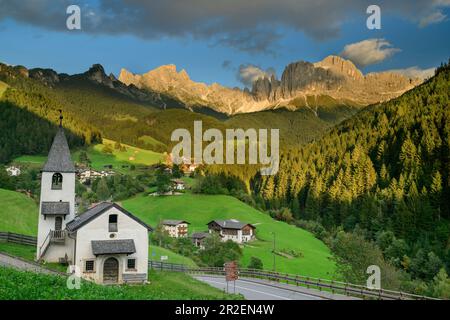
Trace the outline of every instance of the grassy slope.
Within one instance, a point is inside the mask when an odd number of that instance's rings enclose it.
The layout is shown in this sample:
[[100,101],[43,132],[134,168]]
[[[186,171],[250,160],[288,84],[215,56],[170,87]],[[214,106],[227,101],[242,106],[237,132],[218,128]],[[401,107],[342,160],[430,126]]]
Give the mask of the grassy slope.
[[294,249],[302,252],[304,256],[300,258],[287,258],[276,255],[277,271],[295,273],[304,275],[327,278],[332,278],[335,270],[334,264],[330,259],[330,250],[309,232],[281,222],[275,221],[266,215],[230,196],[217,195],[211,196],[186,194],[181,196],[157,197],[150,197],[141,195],[122,202],[125,208],[152,225],[157,225],[161,219],[184,219],[190,222],[190,232],[201,231],[207,229],[206,223],[214,219],[229,219],[233,218],[255,224],[257,228],[257,236],[258,240],[244,247],[244,256],[242,260],[242,265],[247,266],[251,256],[259,257],[263,261],[264,267],[268,269],[272,269],[273,256],[271,252],[273,243],[273,237],[271,232],[275,232],[277,250],[286,249]]
[[[195,262],[191,259],[173,252],[165,248],[164,248],[150,244],[149,251],[149,259],[151,260],[160,261],[161,256],[167,256],[168,258],[165,262],[171,263],[182,264],[188,265],[194,267],[196,266]],[[1,246],[0,249],[1,251]]]
[[82,281],[80,290],[68,290],[66,282],[66,278],[61,276],[46,275],[27,272],[23,272],[8,268],[0,267],[0,300],[48,300],[52,299],[59,300],[77,299],[90,300],[102,300],[106,299],[123,300],[169,300],[202,299],[238,299],[240,296],[227,295],[216,289],[204,283],[197,281],[189,276],[181,273],[158,272],[150,271],[149,278],[152,284],[137,286],[129,286],[125,285],[121,286],[103,286],[88,282]]
[[38,207],[34,201],[21,193],[0,189],[0,202],[1,206],[0,211],[0,231],[7,231],[30,235],[33,235],[37,233],[38,212]]
[[[127,150],[123,152],[114,149],[114,141],[106,139],[103,142],[113,146],[113,154],[106,154],[102,152],[104,145],[102,144],[97,144],[86,149],[89,159],[90,157],[92,167],[97,170],[103,170],[105,165],[113,165],[113,170],[124,173],[129,172],[129,168],[122,168],[123,165],[129,166],[130,164],[141,165],[150,165],[165,161],[165,156],[162,154],[147,150],[123,144]],[[13,162],[31,164],[37,166],[42,166],[48,158],[46,156],[36,155],[29,155],[16,158]],[[72,158],[74,161],[78,161],[80,152],[79,150],[72,153]],[[132,155],[136,160],[128,160]]]
[[20,257],[26,260],[33,261],[34,261],[36,253],[36,247],[28,245],[24,245],[6,242],[0,241],[0,252],[6,253],[17,257]]
[[158,146],[166,148],[167,146],[159,141],[150,136],[146,135],[139,137],[139,139],[138,140],[144,143],[153,147],[158,147]]
[[[147,150],[138,148],[123,144],[127,150],[123,152],[115,149],[114,148],[115,141],[103,139],[103,145],[94,145],[93,149],[102,155],[105,154],[101,152],[105,144],[110,144],[113,148],[113,155],[116,162],[131,164],[149,165],[157,163],[165,160],[165,156],[162,154]],[[91,159],[94,166],[103,164],[105,160],[106,161],[104,157],[99,159],[95,158]],[[130,160],[130,156],[134,158],[134,160]]]

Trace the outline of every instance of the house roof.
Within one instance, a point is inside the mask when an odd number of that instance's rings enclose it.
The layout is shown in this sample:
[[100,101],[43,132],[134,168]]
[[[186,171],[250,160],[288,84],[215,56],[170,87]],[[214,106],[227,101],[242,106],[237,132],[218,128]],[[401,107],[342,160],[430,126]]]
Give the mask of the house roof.
[[253,228],[257,228],[256,227],[252,225],[247,223],[243,223],[237,220],[233,220],[214,220],[208,223],[209,226],[213,222],[217,224],[222,228],[225,229],[235,229],[239,230],[248,225]]
[[190,224],[190,223],[184,220],[176,220],[166,219],[168,220],[163,220],[160,222],[164,225],[166,225],[175,226],[183,223]]
[[153,231],[153,228],[148,225],[126,210],[118,205],[114,203],[107,202],[103,202],[90,209],[83,214],[77,217],[71,221],[66,224],[66,228],[71,232],[78,230],[80,228],[113,207],[120,211],[148,229],[149,231]]
[[60,127],[57,132],[55,136],[51,147],[49,152],[47,161],[44,166],[42,170],[44,172],[61,172],[72,173],[76,172],[75,167],[72,161],[69,148],[66,137],[64,133],[64,128]]
[[191,237],[194,239],[203,239],[209,236],[210,234],[207,232],[199,232],[195,233],[192,233]]
[[136,252],[135,244],[133,239],[126,239],[122,240],[95,240],[91,241],[92,251],[94,255],[117,254],[130,254]]
[[41,209],[41,214],[46,215],[69,215],[70,213],[70,206],[69,202],[42,202]]

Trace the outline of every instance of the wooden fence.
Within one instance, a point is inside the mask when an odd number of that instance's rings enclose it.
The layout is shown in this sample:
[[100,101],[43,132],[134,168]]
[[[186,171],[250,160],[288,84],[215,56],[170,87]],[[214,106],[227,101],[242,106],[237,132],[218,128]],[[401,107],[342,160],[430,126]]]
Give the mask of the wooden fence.
[[151,269],[163,271],[168,271],[185,272],[189,272],[190,268],[186,265],[182,264],[169,263],[157,261],[150,260],[149,263],[149,268]]
[[37,238],[33,236],[24,235],[10,232],[0,232],[0,241],[4,241],[12,243],[34,246],[38,245],[37,244]]
[[[402,292],[383,289],[371,289],[367,287],[338,281],[315,278],[298,275],[294,275],[264,270],[260,270],[243,268],[239,268],[238,273],[239,277],[246,278],[263,279],[279,283],[283,283],[315,289],[320,291],[324,290],[333,293],[342,294],[367,299],[392,300],[440,300],[434,298],[406,293]],[[209,267],[193,268],[185,265],[179,264],[166,263],[157,261],[149,261],[149,269],[183,272],[192,274],[215,275],[225,276],[225,269],[220,267]]]

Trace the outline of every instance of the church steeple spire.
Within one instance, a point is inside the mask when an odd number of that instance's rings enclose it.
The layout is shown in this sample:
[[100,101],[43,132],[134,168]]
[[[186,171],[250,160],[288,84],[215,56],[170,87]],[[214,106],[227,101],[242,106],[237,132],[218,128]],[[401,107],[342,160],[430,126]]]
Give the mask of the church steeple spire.
[[60,123],[55,137],[49,152],[47,161],[44,166],[42,172],[75,172],[75,168],[71,158],[71,156],[67,140],[62,125],[63,116],[62,115],[62,110],[58,110],[60,111],[60,115],[59,119]]

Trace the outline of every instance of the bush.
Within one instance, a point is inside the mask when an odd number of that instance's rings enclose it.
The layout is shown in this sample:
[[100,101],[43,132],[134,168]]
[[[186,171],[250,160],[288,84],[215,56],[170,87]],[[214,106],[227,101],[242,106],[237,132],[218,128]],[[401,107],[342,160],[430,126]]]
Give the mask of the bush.
[[255,269],[262,270],[263,268],[263,263],[261,259],[252,256],[249,263],[248,268],[251,269]]
[[239,245],[230,240],[222,242],[220,237],[216,233],[204,240],[205,249],[200,251],[200,258],[201,262],[209,266],[216,267],[223,267],[224,263],[231,261],[239,261],[242,256],[242,251]]

